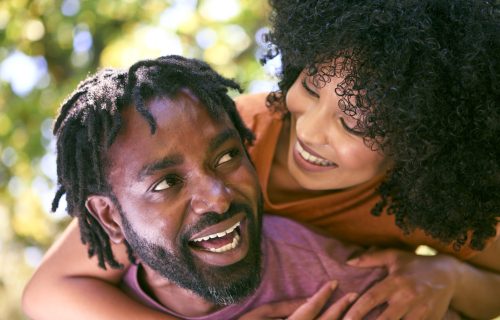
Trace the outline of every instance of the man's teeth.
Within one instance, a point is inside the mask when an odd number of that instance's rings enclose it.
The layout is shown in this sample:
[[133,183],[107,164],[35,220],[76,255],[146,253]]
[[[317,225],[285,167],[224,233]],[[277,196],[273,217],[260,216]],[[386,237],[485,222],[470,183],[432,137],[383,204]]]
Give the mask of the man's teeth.
[[[206,241],[213,238],[222,237],[232,232],[238,227],[240,226],[240,222],[238,222],[232,226],[224,231],[217,233],[212,234],[202,237],[191,240],[194,242],[197,242]],[[234,240],[233,238],[233,242],[234,244]],[[226,246],[222,247],[223,248]]]
[[209,251],[219,253],[228,251],[235,248],[239,243],[240,239],[240,236],[236,233],[233,239],[232,243],[225,245],[219,248],[208,248]]
[[302,146],[297,141],[296,145],[296,149],[301,156],[303,158],[307,161],[320,166],[331,166],[335,165],[334,163],[325,159],[319,158],[309,153],[305,150],[304,150]]

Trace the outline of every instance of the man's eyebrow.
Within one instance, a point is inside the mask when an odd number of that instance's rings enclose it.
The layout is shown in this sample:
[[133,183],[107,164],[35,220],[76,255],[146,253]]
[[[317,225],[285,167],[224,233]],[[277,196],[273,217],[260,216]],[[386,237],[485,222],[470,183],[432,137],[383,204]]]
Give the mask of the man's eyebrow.
[[184,161],[180,155],[170,155],[161,159],[145,165],[142,167],[138,174],[138,180],[142,180],[148,176],[153,175],[156,171],[164,170],[170,167],[176,166],[182,163]]
[[240,140],[240,136],[238,132],[233,128],[228,128],[219,134],[211,140],[208,149],[209,153],[217,149],[218,148],[228,140],[236,138],[236,139]]
[[[155,172],[179,165],[183,162],[183,157],[179,155],[169,155],[157,161],[144,165],[141,169],[138,174],[138,179],[142,180],[148,176],[152,176]],[[234,138],[239,139],[240,138],[239,134],[236,130],[232,128],[228,128],[220,133],[210,141],[208,148],[208,152],[212,152],[218,148],[227,141]]]

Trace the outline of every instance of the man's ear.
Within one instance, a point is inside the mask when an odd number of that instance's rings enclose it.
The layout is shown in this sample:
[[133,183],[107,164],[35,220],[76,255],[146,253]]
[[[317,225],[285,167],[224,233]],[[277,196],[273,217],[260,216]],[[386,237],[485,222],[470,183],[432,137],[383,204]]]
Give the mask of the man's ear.
[[100,224],[106,232],[113,243],[117,244],[123,242],[124,237],[121,225],[121,218],[120,214],[113,201],[108,197],[100,195],[92,195],[87,198],[85,205],[87,209]]

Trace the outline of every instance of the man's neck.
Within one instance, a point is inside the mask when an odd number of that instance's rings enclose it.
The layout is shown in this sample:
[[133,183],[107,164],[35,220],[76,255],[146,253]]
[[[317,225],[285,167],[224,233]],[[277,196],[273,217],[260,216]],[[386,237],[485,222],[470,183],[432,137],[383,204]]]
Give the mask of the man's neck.
[[187,317],[198,317],[206,315],[219,309],[220,307],[204,299],[193,292],[183,288],[165,278],[147,266],[140,264],[138,270],[138,279],[142,289],[152,298],[162,305],[170,310]]

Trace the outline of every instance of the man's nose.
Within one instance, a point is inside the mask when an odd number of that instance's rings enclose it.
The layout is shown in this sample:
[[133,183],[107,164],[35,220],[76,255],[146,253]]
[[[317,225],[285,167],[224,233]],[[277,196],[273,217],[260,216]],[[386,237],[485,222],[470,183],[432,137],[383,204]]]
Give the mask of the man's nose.
[[211,177],[206,176],[193,183],[195,184],[192,190],[193,193],[191,197],[191,209],[197,214],[203,214],[208,212],[212,212],[221,214],[226,212],[229,208],[233,199],[232,198],[232,192],[221,180]]

